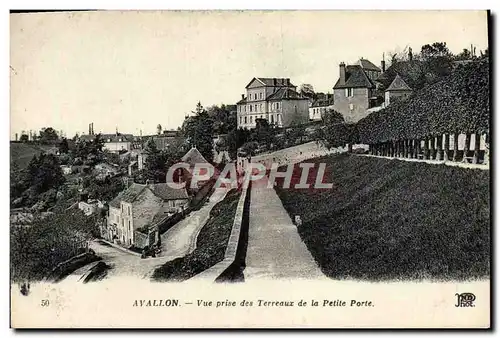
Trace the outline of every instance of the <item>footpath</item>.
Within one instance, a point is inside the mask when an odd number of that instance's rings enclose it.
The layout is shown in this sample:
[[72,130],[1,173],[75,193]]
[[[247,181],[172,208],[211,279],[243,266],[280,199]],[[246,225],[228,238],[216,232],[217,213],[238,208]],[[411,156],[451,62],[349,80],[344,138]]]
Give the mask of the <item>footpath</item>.
[[255,279],[326,279],[317,265],[312,256],[298,234],[297,228],[287,213],[274,189],[261,185],[255,185],[252,189],[250,205],[249,232],[248,245],[246,259],[246,267],[244,271],[245,281]]

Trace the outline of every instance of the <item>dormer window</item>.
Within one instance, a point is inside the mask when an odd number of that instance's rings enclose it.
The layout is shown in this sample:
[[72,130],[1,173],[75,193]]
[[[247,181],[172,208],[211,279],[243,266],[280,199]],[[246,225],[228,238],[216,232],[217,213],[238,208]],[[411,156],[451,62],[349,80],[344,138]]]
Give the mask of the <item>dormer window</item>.
[[346,87],[345,92],[346,97],[352,97],[353,95],[353,88],[347,88]]

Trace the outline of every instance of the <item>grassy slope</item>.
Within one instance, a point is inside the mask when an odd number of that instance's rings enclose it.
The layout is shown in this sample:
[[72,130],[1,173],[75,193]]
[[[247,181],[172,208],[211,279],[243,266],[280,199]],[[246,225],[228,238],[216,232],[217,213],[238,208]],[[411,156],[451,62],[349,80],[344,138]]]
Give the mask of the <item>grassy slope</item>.
[[327,162],[324,182],[334,182],[334,188],[320,191],[306,190],[276,189],[290,215],[301,214],[303,223],[299,230],[300,235],[325,274],[333,278],[350,278],[370,280],[399,279],[417,279],[426,278],[444,280],[477,278],[489,276],[490,238],[489,171],[475,170],[392,160],[343,155],[312,160],[308,162]]
[[33,156],[38,155],[43,151],[45,151],[51,148],[51,146],[41,145],[28,144],[24,143],[16,143],[10,142],[10,153],[11,163],[16,163],[19,167],[21,169],[25,168],[29,163],[33,157]]
[[158,281],[182,281],[186,280],[218,263],[224,259],[224,255],[231,232],[236,211],[240,195],[240,192],[233,190],[227,194],[224,200],[215,205],[211,211],[210,218],[201,230],[198,236],[196,249],[188,255],[168,262],[154,271],[152,278]]

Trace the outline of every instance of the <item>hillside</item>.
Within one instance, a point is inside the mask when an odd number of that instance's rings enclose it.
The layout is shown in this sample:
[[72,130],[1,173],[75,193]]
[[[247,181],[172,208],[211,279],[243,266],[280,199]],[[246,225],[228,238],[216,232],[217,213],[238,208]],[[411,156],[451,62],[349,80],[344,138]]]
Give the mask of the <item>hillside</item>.
[[[306,161],[316,163],[326,162],[325,182],[333,182],[333,189],[310,190],[276,189],[286,209],[291,216],[300,215],[303,223],[298,230],[302,239],[326,275],[336,279],[386,280],[411,279],[458,280],[479,278],[489,276],[490,260],[490,171],[466,169],[420,163],[390,160],[352,155],[337,155]],[[292,182],[299,180],[301,172],[297,171]]]
[[16,163],[19,168],[22,169],[26,167],[29,163],[33,156],[38,155],[43,151],[47,151],[52,148],[52,146],[46,145],[41,145],[25,143],[11,142],[10,145],[10,156],[11,164]]

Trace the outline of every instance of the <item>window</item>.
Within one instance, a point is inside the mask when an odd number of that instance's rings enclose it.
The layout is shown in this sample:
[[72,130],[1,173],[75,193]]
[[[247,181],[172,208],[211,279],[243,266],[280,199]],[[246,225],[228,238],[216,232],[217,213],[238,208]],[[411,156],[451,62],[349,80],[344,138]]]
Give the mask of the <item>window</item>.
[[240,124],[242,124],[242,116],[240,116],[240,120],[239,118],[240,121]]
[[263,97],[263,93],[261,91],[260,95],[260,99],[264,98]]
[[248,106],[250,107],[250,112],[252,112],[252,105]]
[[271,123],[274,123],[274,115],[269,116],[271,117]]
[[253,118],[254,117],[250,116],[250,124],[254,123],[253,122]]
[[345,93],[346,97],[352,97],[353,95],[353,88],[346,88]]
[[245,124],[247,124],[247,117],[245,115],[244,121],[245,119]]
[[262,111],[262,104],[260,104],[259,107],[259,111],[263,112]]
[[256,103],[255,105],[254,109],[255,107],[255,112],[259,111],[258,110],[257,107],[258,109],[258,105]]

